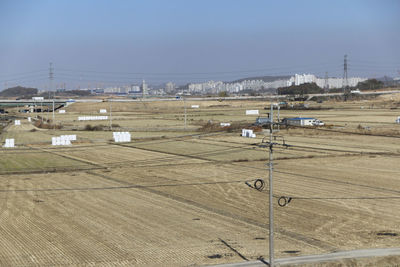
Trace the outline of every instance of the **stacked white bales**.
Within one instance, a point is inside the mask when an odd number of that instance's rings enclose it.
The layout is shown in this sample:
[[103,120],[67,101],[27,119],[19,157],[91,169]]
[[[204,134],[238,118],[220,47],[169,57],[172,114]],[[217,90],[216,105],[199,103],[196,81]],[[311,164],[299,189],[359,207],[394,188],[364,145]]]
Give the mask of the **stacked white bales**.
[[71,145],[71,141],[76,141],[76,135],[62,135],[58,137],[52,137],[52,145],[54,146]]
[[107,110],[105,109],[101,109],[100,108],[99,113],[107,113]]
[[66,113],[66,110],[59,110],[59,113]]
[[108,120],[108,116],[79,116],[78,119],[79,121],[83,121],[98,120]]
[[113,137],[115,142],[131,142],[131,134],[128,132],[113,132]]
[[256,136],[253,132],[253,130],[249,129],[242,129],[242,137],[253,138],[257,137]]
[[259,110],[246,110],[246,115],[259,115]]
[[21,124],[20,120],[15,120],[15,125],[21,125]]
[[14,139],[6,139],[5,141],[5,145],[4,143],[3,147],[8,148],[16,147],[15,146]]

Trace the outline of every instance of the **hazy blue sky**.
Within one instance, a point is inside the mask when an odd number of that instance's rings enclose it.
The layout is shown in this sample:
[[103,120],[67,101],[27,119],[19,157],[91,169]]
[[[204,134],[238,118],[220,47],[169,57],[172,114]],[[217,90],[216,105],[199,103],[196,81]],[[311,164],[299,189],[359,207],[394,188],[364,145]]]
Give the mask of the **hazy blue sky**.
[[307,1],[227,0],[146,0],[138,1],[108,0],[30,0],[0,0],[0,88],[3,88],[4,82],[41,85],[46,83],[48,63],[54,62],[56,82],[64,81],[68,84],[104,82],[108,84],[118,81],[125,83],[134,82],[144,78],[155,84],[170,80],[180,82],[191,80],[196,81],[211,79],[218,80],[228,80],[248,76],[305,73],[311,72],[323,77],[327,70],[331,76],[342,76],[343,54],[349,54],[349,76],[380,76],[384,75],[399,76],[400,66],[400,1],[395,0]]

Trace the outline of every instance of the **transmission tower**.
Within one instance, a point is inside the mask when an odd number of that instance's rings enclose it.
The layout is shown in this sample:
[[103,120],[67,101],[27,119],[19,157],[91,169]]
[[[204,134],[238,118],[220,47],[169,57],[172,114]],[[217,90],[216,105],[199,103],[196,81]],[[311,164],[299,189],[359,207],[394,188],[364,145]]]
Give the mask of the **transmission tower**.
[[142,85],[142,98],[145,98],[148,93],[148,87],[144,79],[143,78]]
[[[50,98],[50,91],[51,91],[53,87],[54,71],[52,64],[52,62],[50,62],[49,65],[49,89],[48,87],[49,93],[49,100]],[[55,126],[55,115],[54,111],[55,107],[54,106],[54,95],[53,93],[53,98],[52,115],[53,119],[52,124],[53,122],[53,127],[56,127]],[[48,110],[49,112],[49,107]],[[48,114],[48,112],[46,113]],[[48,115],[46,116],[48,117]],[[52,128],[54,129],[56,128]]]
[[324,89],[326,93],[329,91],[329,81],[328,72],[325,73],[325,74]]
[[53,85],[52,87],[52,85],[54,77],[54,71],[51,61],[49,64],[49,91],[52,90]]
[[343,92],[343,93],[345,96],[348,92],[349,87],[348,80],[348,70],[347,55],[344,55],[344,65],[343,82],[342,86]]

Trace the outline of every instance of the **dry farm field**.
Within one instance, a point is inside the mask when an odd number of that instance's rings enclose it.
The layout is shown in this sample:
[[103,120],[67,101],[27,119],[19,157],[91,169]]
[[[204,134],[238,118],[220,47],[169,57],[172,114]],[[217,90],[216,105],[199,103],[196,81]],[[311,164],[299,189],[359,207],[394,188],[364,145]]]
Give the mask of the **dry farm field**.
[[[97,115],[100,108],[109,109],[110,103],[76,103],[66,107],[66,114],[56,114],[55,123],[64,126],[60,129],[38,129],[21,116],[22,126],[8,125],[2,133],[0,140],[15,138],[16,148],[0,148],[0,266],[196,266],[238,262],[268,257],[268,184],[261,192],[249,186],[257,178],[268,180],[268,150],[259,146],[267,131],[256,132],[257,138],[242,138],[240,126],[253,124],[257,116],[245,116],[245,109],[259,109],[265,117],[269,101],[191,101],[187,100],[187,124],[185,130],[183,101],[112,102],[112,117],[113,131],[130,131],[133,141],[125,143],[114,143],[108,121],[78,122],[78,116]],[[278,142],[283,138],[289,147],[275,146],[274,157],[275,258],[280,258],[362,248],[400,247],[400,125],[394,123],[400,110],[392,107],[399,103],[398,98],[379,97],[371,100],[313,103],[309,105],[325,108],[320,110],[281,110],[280,117],[314,117],[324,121],[326,125],[318,128],[284,128],[276,133]],[[400,257],[383,258],[344,262],[329,266],[364,264],[388,266],[400,262]],[[51,146],[51,137],[63,134],[76,134],[79,139],[70,146]],[[214,128],[210,130],[203,125],[218,125],[221,121],[239,125],[229,130]],[[280,207],[276,200],[282,196],[293,197],[288,206]],[[105,126],[99,131],[85,131],[86,124]],[[191,105],[200,105],[199,109],[190,109]]]

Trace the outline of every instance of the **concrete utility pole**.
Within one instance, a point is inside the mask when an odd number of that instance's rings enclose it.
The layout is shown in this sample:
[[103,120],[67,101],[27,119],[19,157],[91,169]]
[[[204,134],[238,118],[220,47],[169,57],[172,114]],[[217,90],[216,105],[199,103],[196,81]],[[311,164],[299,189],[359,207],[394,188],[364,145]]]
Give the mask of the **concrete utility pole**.
[[[272,102],[271,104],[269,116],[270,120],[269,127],[269,142],[264,143],[264,138],[260,147],[266,148],[267,146],[269,149],[269,162],[268,166],[269,174],[269,266],[272,267],[274,266],[274,218],[273,201],[274,197],[273,190],[273,151],[274,145],[280,145],[286,148],[290,146],[286,144],[284,139],[282,136],[282,143],[273,142],[279,137],[273,135],[274,131],[274,105]],[[280,122],[279,119],[279,115],[280,107],[278,103],[277,108],[278,112],[277,117],[278,115],[278,127]],[[285,197],[285,206],[291,199],[290,197],[287,201]],[[279,202],[278,203],[280,206]]]
[[186,100],[187,99],[183,98],[184,104],[184,127],[185,131],[187,127],[187,111],[186,104]]
[[[53,86],[54,73],[53,70],[52,62],[50,62],[49,65],[49,78],[48,99],[50,99],[50,91],[52,90]],[[53,101],[53,124],[55,123],[54,118],[54,98]],[[47,120],[49,116],[49,108],[47,111]],[[43,110],[42,111],[42,118],[43,116]],[[42,108],[43,109],[43,105]]]
[[52,114],[53,112],[52,116],[53,114],[53,128],[55,131],[55,102],[53,97],[53,103],[52,104],[53,110]]
[[33,112],[35,113],[35,117],[37,120],[37,114],[36,103],[36,99],[34,99],[33,103],[34,105],[34,107]]
[[[47,110],[46,118],[48,121],[49,117],[49,106],[46,105],[48,109]],[[50,91],[48,91],[48,100],[50,100]]]
[[274,266],[274,224],[273,203],[273,105],[271,102],[270,117],[270,128],[269,149],[269,266],[272,267]]
[[43,100],[41,100],[41,120],[43,123]]
[[111,99],[109,99],[109,103],[110,113],[110,130],[112,130],[112,106]]
[[280,106],[278,103],[278,107],[276,108],[278,108],[277,117],[278,127],[278,131],[280,131]]

